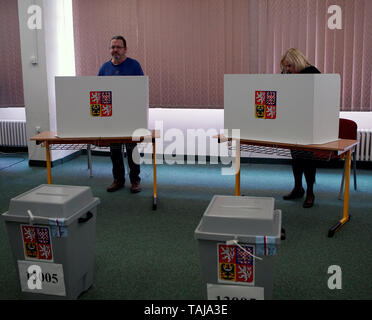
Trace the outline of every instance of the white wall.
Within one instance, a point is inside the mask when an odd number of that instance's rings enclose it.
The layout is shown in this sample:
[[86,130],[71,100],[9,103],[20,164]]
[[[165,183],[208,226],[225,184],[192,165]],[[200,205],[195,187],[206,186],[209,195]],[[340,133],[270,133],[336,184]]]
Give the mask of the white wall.
[[0,108],[0,120],[26,120],[25,108],[20,108]]
[[[149,110],[149,128],[160,130],[162,138],[157,143],[157,154],[171,154],[175,152],[178,154],[201,155],[218,154],[218,144],[211,143],[210,139],[224,129],[224,115],[223,110],[209,109],[165,109],[157,108]],[[205,135],[206,139],[201,138],[198,142],[196,139],[187,139],[188,133],[190,137],[194,134],[196,134],[198,129]],[[199,144],[205,141],[205,145]]]
[[[21,52],[23,79],[25,109],[26,111],[26,130],[28,138],[37,134],[35,127],[39,126],[43,132],[50,129],[49,124],[49,112],[47,87],[46,66],[45,52],[44,29],[38,30],[30,30],[27,24],[29,17],[27,10],[33,4],[39,5],[42,9],[42,1],[18,0],[18,8],[20,31]],[[45,151],[35,145],[35,143],[28,141],[28,144],[30,160],[45,160]],[[37,60],[38,64],[32,64],[30,58],[34,56]]]
[[358,126],[358,129],[372,129],[372,112],[340,112],[340,118],[344,118],[352,120],[356,122]]
[[[73,39],[72,27],[65,27],[72,23],[72,19],[65,19],[64,16],[67,11],[72,16],[71,0],[18,0],[18,7],[20,31],[22,67],[23,77],[24,96],[26,115],[26,129],[28,141],[29,160],[45,160],[45,150],[33,142],[29,141],[29,138],[37,134],[37,127],[42,131],[54,131],[56,126],[55,111],[54,75],[66,75],[61,67],[61,60],[74,55],[70,52],[74,49],[68,46],[62,48],[61,41],[60,30],[69,30],[70,32],[65,37]],[[28,22],[33,13],[28,14],[28,10],[31,5],[36,5],[40,7],[42,11],[42,20],[41,29],[29,29]],[[67,152],[53,151],[51,155],[52,160],[57,160],[72,152]],[[31,63],[31,57],[36,57],[36,63]],[[63,48],[64,54],[59,54]],[[71,74],[69,69],[67,74]]]

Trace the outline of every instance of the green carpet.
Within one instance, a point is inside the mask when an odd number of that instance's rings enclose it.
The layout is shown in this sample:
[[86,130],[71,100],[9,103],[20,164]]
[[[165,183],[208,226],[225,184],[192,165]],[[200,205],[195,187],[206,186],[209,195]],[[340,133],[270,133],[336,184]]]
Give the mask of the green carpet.
[[[152,211],[152,165],[141,165],[142,193],[131,194],[128,187],[114,193],[106,193],[106,187],[112,183],[110,158],[102,156],[93,156],[93,177],[89,177],[86,155],[79,157],[52,168],[53,183],[57,184],[90,186],[94,196],[100,198],[97,217],[94,285],[78,299],[144,299],[148,300],[205,299],[205,285],[202,280],[197,242],[194,238],[194,232],[213,195],[234,195],[234,176],[222,176],[220,165],[161,165],[157,166],[158,207],[156,211]],[[342,169],[318,169],[315,188],[316,204],[312,209],[302,209],[302,201],[283,201],[282,196],[292,188],[291,166],[286,165],[264,164],[242,164],[241,193],[247,196],[266,196],[276,198],[275,207],[282,210],[282,222],[287,238],[281,242],[275,262],[273,299],[372,299],[372,248],[371,244],[372,216],[372,170],[358,170],[358,191],[351,189],[350,206],[351,221],[331,238],[327,237],[328,229],[342,217],[343,201],[337,200],[340,184]],[[7,211],[10,199],[41,184],[46,183],[46,168],[29,167],[27,156],[11,159],[0,155],[0,184],[0,213]],[[0,220],[0,299],[20,299],[20,290],[4,221]],[[330,275],[327,271],[330,265],[339,265],[342,270],[342,289],[330,290],[326,284]]]

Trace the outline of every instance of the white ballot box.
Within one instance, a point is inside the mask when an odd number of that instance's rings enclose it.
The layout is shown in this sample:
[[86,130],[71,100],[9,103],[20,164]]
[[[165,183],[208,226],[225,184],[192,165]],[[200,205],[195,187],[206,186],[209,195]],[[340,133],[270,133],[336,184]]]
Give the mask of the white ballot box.
[[244,139],[279,142],[298,144],[319,144],[333,141],[338,139],[339,114],[340,110],[340,76],[336,74],[238,74],[224,76],[224,127],[229,130],[229,136],[235,137],[230,129],[240,129],[240,138]]
[[57,132],[57,136],[62,137],[131,137],[136,130],[135,136],[141,136],[147,131],[148,125],[149,83],[148,76],[93,76],[73,77],[55,77]]

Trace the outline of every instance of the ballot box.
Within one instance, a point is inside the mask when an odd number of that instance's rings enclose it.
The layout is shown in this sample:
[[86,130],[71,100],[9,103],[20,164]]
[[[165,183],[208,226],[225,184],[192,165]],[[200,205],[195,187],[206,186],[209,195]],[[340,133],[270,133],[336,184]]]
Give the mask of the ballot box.
[[274,276],[274,263],[277,253],[277,248],[282,238],[282,212],[278,209],[274,210],[275,199],[271,197],[261,197],[225,196],[215,195],[210,202],[194,232],[194,237],[198,241],[198,245],[202,275],[208,299],[213,300],[231,296],[240,299],[248,300],[252,299],[261,300],[267,300],[272,299]]
[[9,210],[0,216],[4,219],[19,281],[22,299],[32,300],[39,299],[76,299],[93,285],[95,247],[96,239],[96,225],[97,207],[100,202],[99,198],[93,196],[91,189],[86,186],[48,185],[44,184],[18,195],[10,200]]
[[244,139],[299,144],[320,144],[330,142],[338,139],[339,114],[340,110],[340,76],[336,74],[233,74],[224,76],[224,127],[229,130],[229,136],[239,138],[233,129],[240,129],[240,138]]
[[76,137],[125,137],[136,136],[146,135],[148,124],[149,86],[149,80],[147,76],[106,76],[102,77],[94,76],[86,76],[78,77],[64,76],[66,77],[55,77],[56,105],[57,136],[65,138]]

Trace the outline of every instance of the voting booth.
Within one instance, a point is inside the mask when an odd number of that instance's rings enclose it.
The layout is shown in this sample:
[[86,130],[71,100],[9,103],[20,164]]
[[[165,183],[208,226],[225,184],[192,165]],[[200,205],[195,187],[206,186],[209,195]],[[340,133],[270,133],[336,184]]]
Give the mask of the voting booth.
[[64,77],[55,77],[56,102],[57,136],[62,138],[79,137],[126,137],[147,135],[148,121],[149,89],[149,80],[147,76],[107,76],[101,77],[95,76],[73,77],[68,76]]
[[340,103],[340,76],[336,74],[237,74],[224,76],[224,126],[230,132],[234,129],[240,129],[240,137],[231,137],[244,139],[299,144],[320,144],[338,140],[338,134]]

